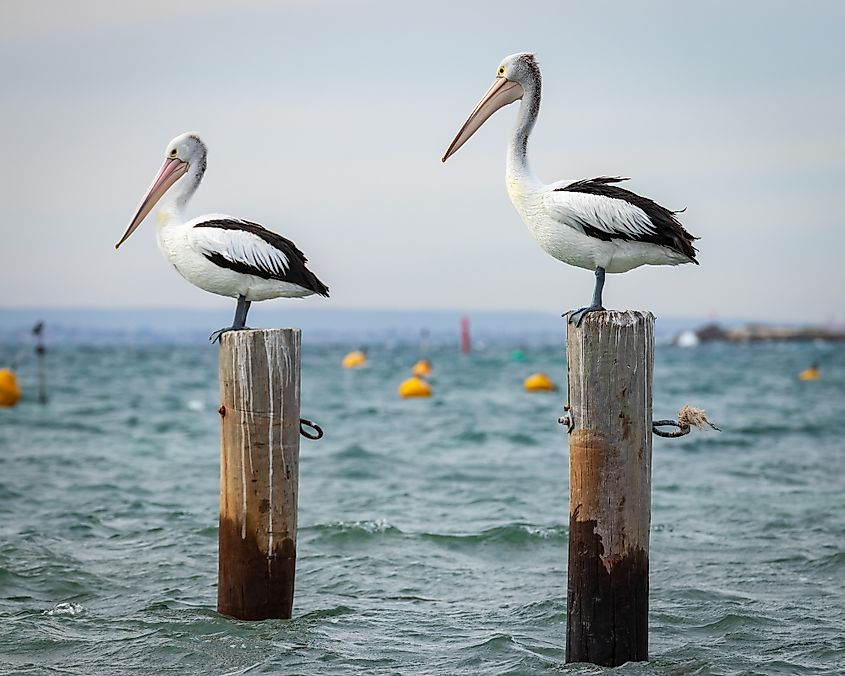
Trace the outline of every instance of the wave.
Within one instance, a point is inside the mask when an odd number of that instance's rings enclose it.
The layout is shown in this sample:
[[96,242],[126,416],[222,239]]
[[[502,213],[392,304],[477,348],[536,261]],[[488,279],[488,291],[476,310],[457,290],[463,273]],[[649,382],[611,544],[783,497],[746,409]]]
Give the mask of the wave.
[[534,622],[543,622],[556,623],[565,622],[567,615],[566,601],[565,594],[559,597],[551,597],[540,601],[536,601],[522,605],[515,609],[515,616]]
[[816,571],[831,572],[837,572],[845,570],[845,551],[839,551],[812,560],[807,563],[808,567]]
[[421,534],[422,537],[445,546],[462,546],[468,544],[486,543],[509,544],[524,544],[533,542],[565,540],[568,530],[565,526],[541,526],[524,523],[513,523],[483,530],[479,533],[469,534]]
[[352,443],[333,455],[334,459],[348,459],[352,460],[367,459],[375,459],[382,458],[382,455],[368,450],[362,445],[356,443]]
[[487,441],[488,437],[488,432],[477,430],[471,430],[460,431],[452,437],[452,442],[459,444],[464,443],[481,444]]
[[369,520],[350,522],[341,521],[302,527],[298,530],[303,534],[313,533],[321,537],[333,538],[338,537],[344,537],[365,539],[375,536],[389,535],[393,536],[397,535],[401,536],[406,535],[400,530],[383,519],[373,521]]
[[307,526],[300,529],[301,534],[313,534],[322,538],[337,538],[366,539],[380,537],[422,539],[447,547],[459,547],[480,544],[525,544],[531,542],[554,541],[565,541],[569,529],[562,525],[543,526],[526,523],[513,523],[486,529],[476,533],[463,533],[457,534],[421,532],[413,533],[403,531],[383,519],[348,522],[341,521]]
[[304,614],[298,617],[297,621],[319,620],[337,617],[356,613],[356,610],[348,606],[343,605],[333,606],[333,607],[316,610]]
[[53,608],[43,611],[42,615],[53,616],[71,616],[71,617],[80,615],[86,611],[83,605],[78,603],[69,603],[63,602],[55,605]]
[[753,627],[769,627],[779,624],[779,620],[760,614],[753,614],[728,613],[718,619],[702,625],[690,627],[694,630],[705,631],[709,633],[712,631],[725,632],[736,629],[747,630]]

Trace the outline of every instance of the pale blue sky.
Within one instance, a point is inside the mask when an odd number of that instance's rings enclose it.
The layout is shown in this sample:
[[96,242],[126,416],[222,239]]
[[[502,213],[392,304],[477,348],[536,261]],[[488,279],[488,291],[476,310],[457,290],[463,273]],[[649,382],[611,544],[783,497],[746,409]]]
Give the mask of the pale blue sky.
[[522,49],[537,53],[544,75],[544,103],[529,150],[534,168],[545,181],[619,173],[633,178],[627,186],[672,208],[688,207],[682,221],[700,239],[700,267],[644,268],[608,278],[604,299],[609,307],[649,309],[661,315],[715,315],[809,321],[843,320],[845,176],[845,2],[578,3],[486,2],[155,2],[132,5],[109,2],[0,2],[0,148],[0,305],[222,307],[232,302],[197,291],[170,269],[157,251],[153,223],[145,223],[118,253],[113,248],[160,163],[168,140],[182,131],[199,130],[210,147],[209,168],[190,213],[222,212],[258,221],[296,241],[332,290],[332,300],[289,301],[300,307],[566,310],[589,301],[594,275],[562,264],[542,253],[510,205],[504,189],[504,153],[517,106],[502,110],[444,167],[438,158],[491,80],[501,57]]

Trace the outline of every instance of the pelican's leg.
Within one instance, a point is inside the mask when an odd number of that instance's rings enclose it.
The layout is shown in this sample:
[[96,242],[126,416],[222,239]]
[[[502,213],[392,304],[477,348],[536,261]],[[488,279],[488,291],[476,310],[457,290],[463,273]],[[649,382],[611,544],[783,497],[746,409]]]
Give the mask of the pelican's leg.
[[244,296],[239,295],[234,320],[232,326],[221,329],[212,333],[209,339],[212,343],[217,342],[223,333],[234,330],[239,330],[248,328],[245,324],[251,301],[247,301]]
[[236,311],[235,318],[232,329],[243,329],[247,328],[245,324],[247,315],[252,301],[247,301],[244,296],[239,296]]
[[579,326],[583,320],[584,316],[589,313],[595,311],[604,310],[602,303],[602,294],[605,278],[605,269],[601,267],[597,267],[595,271],[596,280],[592,303],[590,306],[586,307],[567,313],[569,322]]

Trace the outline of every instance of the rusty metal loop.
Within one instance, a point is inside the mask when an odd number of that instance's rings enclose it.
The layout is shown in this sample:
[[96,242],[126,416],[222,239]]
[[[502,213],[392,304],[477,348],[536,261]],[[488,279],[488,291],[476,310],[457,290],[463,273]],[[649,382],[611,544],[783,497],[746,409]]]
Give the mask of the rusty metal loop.
[[[300,433],[303,437],[314,440],[319,440],[324,436],[324,432],[320,426],[311,420],[300,418]],[[305,428],[310,428],[314,430],[314,433],[307,432]]]
[[[689,434],[691,428],[689,424],[669,419],[659,420],[653,421],[652,430],[655,435],[666,438],[677,438]],[[666,427],[668,426],[677,427],[678,431],[665,431],[658,429],[661,427]]]
[[565,426],[567,430],[567,434],[571,434],[574,428],[575,424],[574,417],[572,414],[570,405],[567,403],[564,407],[564,414],[558,418],[558,423]]

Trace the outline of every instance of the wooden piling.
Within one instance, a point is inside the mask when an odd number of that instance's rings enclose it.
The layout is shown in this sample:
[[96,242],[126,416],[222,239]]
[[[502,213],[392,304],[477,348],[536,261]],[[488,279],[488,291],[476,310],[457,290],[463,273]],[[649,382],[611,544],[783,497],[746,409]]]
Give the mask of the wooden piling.
[[569,437],[570,457],[570,501],[566,661],[618,666],[628,661],[645,661],[648,654],[648,563],[651,493],[653,334],[653,314],[635,311],[607,311],[588,314],[579,328],[569,323],[567,343],[568,394],[573,427]]
[[221,463],[218,585],[218,612],[245,620],[292,617],[296,555],[300,398],[300,329],[232,331],[222,335],[219,355],[221,435]]

